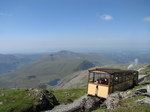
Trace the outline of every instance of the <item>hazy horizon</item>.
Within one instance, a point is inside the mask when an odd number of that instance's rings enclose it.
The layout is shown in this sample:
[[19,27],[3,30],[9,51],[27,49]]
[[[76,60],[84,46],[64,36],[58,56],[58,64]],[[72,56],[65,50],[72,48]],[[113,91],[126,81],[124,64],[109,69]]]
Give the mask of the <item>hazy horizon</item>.
[[68,50],[73,51],[90,51],[105,50],[131,50],[135,51],[140,50],[149,50],[150,48],[150,1],[148,0],[84,0],[22,0],[0,0],[0,54],[5,53],[41,52],[52,51]]

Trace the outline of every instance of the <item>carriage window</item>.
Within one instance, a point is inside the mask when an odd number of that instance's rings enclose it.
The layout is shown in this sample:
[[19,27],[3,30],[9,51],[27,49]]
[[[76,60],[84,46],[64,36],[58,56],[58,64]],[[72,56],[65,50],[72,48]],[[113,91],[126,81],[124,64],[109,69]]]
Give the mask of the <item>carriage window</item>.
[[99,80],[98,78],[100,84],[108,84],[108,74],[105,74],[101,73],[100,76]]
[[123,76],[123,82],[127,81],[126,80],[126,76]]
[[130,80],[133,79],[133,74],[131,72],[130,76]]
[[126,81],[130,80],[129,79],[129,75],[126,75]]
[[108,84],[108,74],[99,73],[93,72],[91,72],[90,75],[90,82],[93,82],[101,84]]
[[103,78],[104,78],[105,75],[100,73],[95,73],[94,82],[96,82]]
[[119,82],[119,77],[118,76],[114,76],[114,84],[118,84]]
[[131,75],[128,75],[128,80],[131,80],[132,79]]
[[90,82],[94,82],[94,73],[92,71],[90,74]]
[[123,76],[119,76],[119,83],[123,82]]

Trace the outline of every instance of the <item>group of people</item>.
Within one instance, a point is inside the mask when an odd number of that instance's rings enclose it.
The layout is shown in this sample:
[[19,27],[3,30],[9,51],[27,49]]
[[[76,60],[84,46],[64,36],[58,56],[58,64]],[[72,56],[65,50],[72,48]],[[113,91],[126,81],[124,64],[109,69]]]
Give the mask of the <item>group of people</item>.
[[99,78],[101,79],[97,79],[97,83],[102,84],[108,84],[108,79],[106,78]]

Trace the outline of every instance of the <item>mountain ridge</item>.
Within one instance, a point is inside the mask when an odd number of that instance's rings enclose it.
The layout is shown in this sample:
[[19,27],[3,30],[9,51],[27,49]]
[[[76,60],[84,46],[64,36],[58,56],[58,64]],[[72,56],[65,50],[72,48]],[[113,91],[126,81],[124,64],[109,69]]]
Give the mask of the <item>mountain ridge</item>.
[[[113,65],[111,67],[116,64],[122,63],[123,64],[125,63],[127,67],[131,59],[128,59],[129,55],[128,54],[124,55],[124,53],[121,53],[122,55],[118,57],[117,56],[120,54],[113,54],[109,55],[98,53],[76,53],[69,51],[64,50],[55,53],[49,54],[40,55],[39,57],[34,60],[31,61],[25,65],[24,65],[19,68],[13,70],[13,71],[3,74],[0,75],[0,88],[7,87],[7,88],[14,87],[25,87],[47,88],[53,88],[47,84],[47,83],[56,79],[60,79],[59,83],[60,81],[61,83],[63,79],[69,80],[65,78],[68,77],[76,77],[76,79],[79,78],[77,74],[75,73],[78,73],[78,71],[86,70],[92,67],[98,66],[111,65]],[[26,57],[25,59],[28,57],[23,55],[19,57]],[[78,83],[83,83],[87,81],[82,81]],[[37,56],[31,56],[31,57],[32,58]],[[116,57],[114,60],[115,55],[117,55]],[[117,62],[117,57],[118,59],[119,61]],[[76,74],[77,75],[72,75],[75,74]]]
[[5,87],[11,87],[11,86],[18,87],[46,87],[48,86],[48,82],[53,80],[57,78],[62,78],[68,75],[73,73],[74,72],[87,69],[92,67],[95,65],[90,62],[86,60],[80,59],[69,59],[64,57],[64,59],[60,59],[56,57],[55,59],[52,58],[55,58],[50,55],[45,55],[32,62],[27,65],[24,66],[17,70],[13,71],[12,72],[1,75],[0,82],[0,87],[3,87],[4,87],[4,85],[2,86],[2,82],[4,84],[5,82],[7,83]]

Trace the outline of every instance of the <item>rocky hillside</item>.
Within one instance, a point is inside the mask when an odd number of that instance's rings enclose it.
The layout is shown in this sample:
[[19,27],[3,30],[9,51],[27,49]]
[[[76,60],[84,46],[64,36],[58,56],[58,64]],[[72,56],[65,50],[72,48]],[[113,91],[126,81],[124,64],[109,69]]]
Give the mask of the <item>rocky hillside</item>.
[[84,71],[80,71],[72,74],[64,78],[60,81],[59,82],[54,88],[55,89],[73,89],[80,88],[84,88],[87,84],[88,70],[82,70]]
[[145,65],[141,67],[138,69],[138,72],[142,74],[146,74],[150,72],[150,65]]

